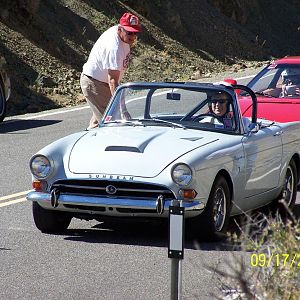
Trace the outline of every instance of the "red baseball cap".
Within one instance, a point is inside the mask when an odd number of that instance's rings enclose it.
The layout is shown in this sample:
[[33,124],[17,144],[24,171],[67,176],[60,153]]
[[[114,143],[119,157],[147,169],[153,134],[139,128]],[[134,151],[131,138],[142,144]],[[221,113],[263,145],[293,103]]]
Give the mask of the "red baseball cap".
[[126,31],[131,32],[141,32],[142,30],[139,20],[137,16],[127,12],[125,13],[124,13],[120,19],[119,23]]
[[232,85],[237,85],[237,81],[234,79],[228,78],[223,80],[225,81],[223,82],[226,82]]

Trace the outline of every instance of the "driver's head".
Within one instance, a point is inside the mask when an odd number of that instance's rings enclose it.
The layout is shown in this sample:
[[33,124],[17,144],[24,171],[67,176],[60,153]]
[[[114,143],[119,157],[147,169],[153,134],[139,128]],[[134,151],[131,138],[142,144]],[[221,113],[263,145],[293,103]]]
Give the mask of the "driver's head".
[[300,71],[299,69],[295,69],[289,68],[291,69],[285,69],[281,74],[282,79],[283,83],[283,84],[287,85],[298,84],[300,83]]
[[229,108],[229,104],[231,100],[231,99],[230,95],[225,92],[219,92],[217,93],[212,95],[209,103],[209,107],[210,111],[216,115],[216,116],[221,117],[225,115],[228,112]]

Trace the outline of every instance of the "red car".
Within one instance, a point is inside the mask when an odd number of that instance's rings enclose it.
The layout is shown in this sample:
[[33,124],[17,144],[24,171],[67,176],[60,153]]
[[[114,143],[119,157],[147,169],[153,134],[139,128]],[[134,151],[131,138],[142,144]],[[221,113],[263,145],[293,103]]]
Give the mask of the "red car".
[[[256,76],[246,85],[254,91],[257,97],[258,104],[257,117],[260,118],[282,122],[295,121],[300,121],[300,56],[292,56],[279,59],[272,62],[256,75]],[[246,117],[250,117],[252,109],[251,110],[252,102],[251,97],[244,92],[241,92],[239,96],[241,112]],[[227,79],[226,81],[231,81]]]

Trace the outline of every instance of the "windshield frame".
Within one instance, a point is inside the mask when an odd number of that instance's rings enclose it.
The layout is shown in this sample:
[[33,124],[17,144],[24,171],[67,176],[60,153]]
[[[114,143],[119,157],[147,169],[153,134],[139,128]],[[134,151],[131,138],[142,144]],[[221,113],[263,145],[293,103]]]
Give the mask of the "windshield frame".
[[[241,117],[236,95],[232,86],[215,85],[210,83],[176,82],[169,83],[165,82],[145,83],[147,82],[131,82],[119,86],[113,96],[107,108],[99,125],[100,127],[111,126],[115,126],[132,125],[136,126],[140,125],[136,121],[142,122],[141,118],[132,118],[133,123],[127,122],[111,122],[110,112],[115,109],[120,102],[120,98],[127,88],[138,91],[144,89],[148,89],[148,93],[147,93],[144,107],[143,118],[147,120],[148,124],[143,124],[143,126],[151,126],[149,119],[159,119],[170,123],[177,122],[179,126],[174,126],[174,128],[185,128],[203,130],[208,130],[233,134],[243,134],[245,129],[241,125]],[[198,126],[199,128],[190,122],[182,122],[186,120],[177,119],[173,119],[171,114],[169,120],[167,116],[159,115],[154,117],[150,115],[151,103],[154,93],[159,89],[165,89],[176,90],[176,89],[206,93],[225,92],[230,95],[232,101],[231,101],[234,124],[234,129],[226,131],[219,128],[207,128]],[[208,97],[206,99],[196,105],[189,113],[190,115],[194,111],[199,111],[199,108],[204,108],[208,103]],[[157,126],[168,126],[162,122],[159,124],[151,124]],[[185,114],[181,117],[183,118],[188,114]]]

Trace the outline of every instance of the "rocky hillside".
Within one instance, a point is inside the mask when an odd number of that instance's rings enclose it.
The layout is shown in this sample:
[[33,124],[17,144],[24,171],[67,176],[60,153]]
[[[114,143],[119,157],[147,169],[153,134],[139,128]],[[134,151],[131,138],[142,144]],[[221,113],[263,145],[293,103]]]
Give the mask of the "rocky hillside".
[[131,0],[115,1],[79,0],[0,0],[1,5],[0,18],[0,52],[8,62],[13,89],[13,94],[8,106],[8,115],[37,111],[84,102],[79,85],[79,78],[82,66],[86,60],[92,46],[100,34],[110,26],[115,25],[124,11],[132,11],[140,17],[144,30],[135,49],[131,65],[123,81],[149,80],[150,81],[195,79],[229,69],[237,69],[260,65],[265,61],[277,57],[300,54],[300,2],[295,0],[169,0],[135,1]]

